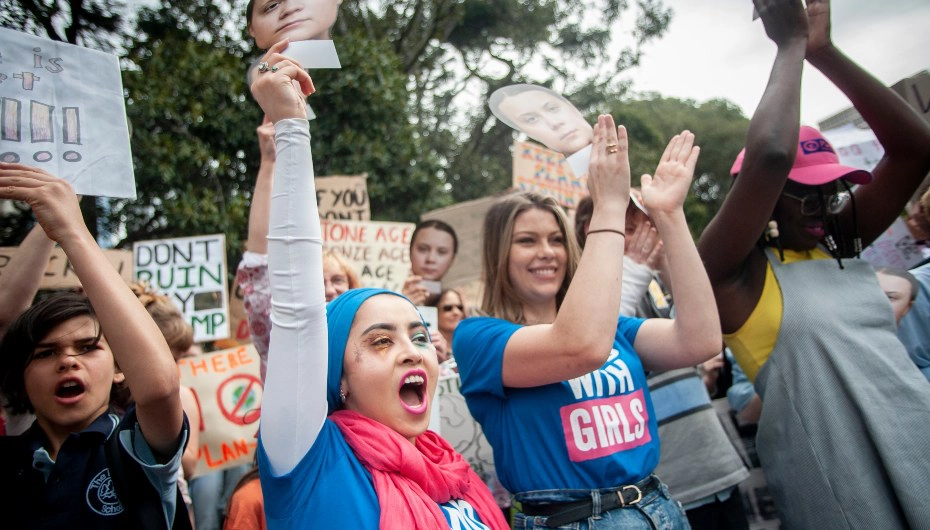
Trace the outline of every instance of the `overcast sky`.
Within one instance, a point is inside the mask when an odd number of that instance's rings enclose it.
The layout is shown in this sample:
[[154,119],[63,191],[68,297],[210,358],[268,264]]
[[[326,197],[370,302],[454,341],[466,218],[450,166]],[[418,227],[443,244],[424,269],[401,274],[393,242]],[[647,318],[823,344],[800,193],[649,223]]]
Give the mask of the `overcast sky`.
[[[775,46],[766,36],[760,20],[752,21],[752,4],[750,0],[665,0],[675,13],[667,34],[660,40],[648,46],[640,67],[629,71],[634,90],[658,92],[663,95],[702,101],[717,97],[729,99],[741,107],[747,116],[751,116],[763,92],[775,53]],[[887,85],[926,69],[930,69],[930,0],[833,0],[832,5],[833,41],[851,57]],[[817,122],[849,106],[848,100],[818,71],[808,65],[804,70],[801,115],[803,123],[816,126]]]

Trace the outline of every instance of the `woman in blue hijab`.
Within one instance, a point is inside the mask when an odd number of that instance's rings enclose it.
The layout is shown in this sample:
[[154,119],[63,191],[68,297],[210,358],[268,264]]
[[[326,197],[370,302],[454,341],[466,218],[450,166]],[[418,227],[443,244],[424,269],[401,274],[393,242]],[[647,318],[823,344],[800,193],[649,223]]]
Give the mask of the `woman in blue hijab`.
[[313,92],[312,82],[302,67],[278,54],[287,44],[285,40],[273,46],[263,59],[251,90],[275,127],[276,161],[268,242],[268,260],[272,294],[272,327],[258,455],[268,528],[449,528],[453,523],[471,528],[504,529],[508,526],[486,486],[446,441],[427,429],[438,373],[438,360],[427,329],[415,306],[401,295],[380,289],[349,290],[326,306],[322,269],[322,240],[315,193],[304,97]]

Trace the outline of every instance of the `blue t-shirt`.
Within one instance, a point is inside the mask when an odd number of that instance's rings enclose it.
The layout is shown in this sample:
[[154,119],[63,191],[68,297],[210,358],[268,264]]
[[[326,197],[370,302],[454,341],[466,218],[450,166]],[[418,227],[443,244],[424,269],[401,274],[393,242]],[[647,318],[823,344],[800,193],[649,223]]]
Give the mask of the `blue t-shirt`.
[[[293,470],[281,476],[274,476],[259,435],[258,458],[266,521],[269,529],[342,528],[361,529],[379,529],[380,508],[372,477],[355,455],[336,424],[327,418],[313,445]],[[439,505],[451,529],[472,530],[488,530],[472,506],[466,500],[454,500]]]
[[643,319],[620,317],[612,350],[607,361],[600,369],[572,380],[531,388],[504,388],[502,381],[502,366],[505,347],[512,334],[523,326],[499,319],[479,317],[463,320],[456,329],[453,348],[462,382],[462,391],[471,412],[480,424],[493,449],[497,473],[504,486],[511,492],[605,488],[634,483],[646,477],[658,465],[659,445],[657,426],[642,364],[632,345]]

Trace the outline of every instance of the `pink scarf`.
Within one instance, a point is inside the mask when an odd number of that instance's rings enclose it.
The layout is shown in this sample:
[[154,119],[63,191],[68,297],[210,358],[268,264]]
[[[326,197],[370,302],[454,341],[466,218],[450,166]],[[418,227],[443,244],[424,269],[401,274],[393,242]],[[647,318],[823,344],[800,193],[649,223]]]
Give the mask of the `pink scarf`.
[[507,530],[509,526],[487,487],[464,459],[448,442],[432,431],[427,431],[418,436],[414,445],[395,431],[354,411],[340,410],[328,416],[338,426],[347,442],[361,462],[372,475],[380,507],[380,528],[402,530],[448,528],[448,523],[438,505],[455,499],[465,499],[478,513],[485,524],[494,530]]

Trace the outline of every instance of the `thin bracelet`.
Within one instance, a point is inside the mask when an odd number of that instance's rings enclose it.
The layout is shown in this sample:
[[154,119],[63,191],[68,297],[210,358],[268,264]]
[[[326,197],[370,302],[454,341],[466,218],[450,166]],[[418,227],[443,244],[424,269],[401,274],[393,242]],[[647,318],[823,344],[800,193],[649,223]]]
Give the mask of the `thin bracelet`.
[[625,238],[625,233],[619,230],[608,228],[604,228],[602,229],[588,230],[587,235],[598,233],[614,233],[620,235]]

